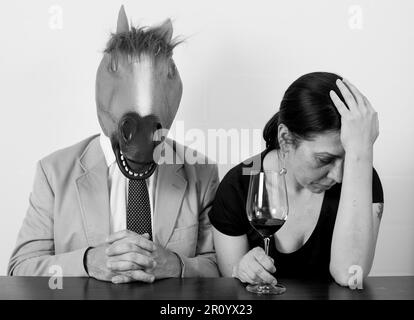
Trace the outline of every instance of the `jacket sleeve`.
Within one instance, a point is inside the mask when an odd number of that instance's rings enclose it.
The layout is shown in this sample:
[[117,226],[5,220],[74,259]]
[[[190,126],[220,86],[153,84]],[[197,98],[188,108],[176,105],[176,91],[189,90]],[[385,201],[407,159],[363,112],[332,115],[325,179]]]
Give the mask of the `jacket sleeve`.
[[219,274],[213,240],[212,226],[209,219],[209,213],[212,207],[212,205],[219,182],[217,165],[213,165],[209,177],[204,193],[201,198],[199,220],[198,239],[195,257],[188,257],[178,254],[181,261],[182,269],[181,277],[219,277]]
[[55,255],[54,242],[54,193],[43,168],[41,160],[39,161],[36,171],[33,189],[30,195],[29,206],[22,226],[18,235],[16,246],[9,261],[8,271],[8,275],[23,276],[50,276],[56,272],[56,266],[61,268],[62,272],[61,276],[88,276],[84,268],[83,261],[84,255],[87,247],[70,252]]

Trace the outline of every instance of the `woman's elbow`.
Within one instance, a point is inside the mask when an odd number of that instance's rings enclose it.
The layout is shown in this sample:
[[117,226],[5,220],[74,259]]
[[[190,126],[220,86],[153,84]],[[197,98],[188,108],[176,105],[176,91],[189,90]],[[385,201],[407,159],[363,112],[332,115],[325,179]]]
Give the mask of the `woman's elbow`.
[[330,267],[330,273],[335,282],[339,285],[343,287],[348,287],[352,289],[358,288],[362,290],[363,284],[367,276],[367,275],[363,273],[362,268],[358,266],[351,266],[348,268],[344,268],[336,267],[331,264]]
[[331,271],[331,275],[336,283],[341,286],[343,287],[347,287],[349,286],[348,279],[349,281],[348,277],[342,275],[334,274]]

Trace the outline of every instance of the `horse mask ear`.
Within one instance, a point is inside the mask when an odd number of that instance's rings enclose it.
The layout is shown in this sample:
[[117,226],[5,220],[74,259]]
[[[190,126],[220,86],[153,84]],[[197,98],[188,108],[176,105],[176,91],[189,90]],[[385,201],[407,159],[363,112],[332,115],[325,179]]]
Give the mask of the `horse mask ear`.
[[119,11],[117,23],[117,28],[116,32],[117,34],[130,31],[129,30],[129,26],[127,17],[124,6],[122,5]]
[[157,30],[157,33],[164,39],[166,43],[170,43],[172,38],[173,32],[173,26],[171,20],[172,19],[166,19],[162,24],[154,28],[158,29]]

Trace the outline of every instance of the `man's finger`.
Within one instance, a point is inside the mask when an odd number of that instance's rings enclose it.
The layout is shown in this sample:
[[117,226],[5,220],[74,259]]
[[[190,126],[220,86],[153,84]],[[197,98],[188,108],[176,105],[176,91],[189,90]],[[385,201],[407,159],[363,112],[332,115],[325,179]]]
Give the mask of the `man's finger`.
[[114,256],[124,254],[130,252],[134,252],[142,254],[147,256],[151,256],[151,251],[146,250],[141,248],[127,238],[115,242],[106,249],[105,253],[109,256]]
[[153,252],[156,248],[156,246],[151,240],[147,239],[149,238],[148,234],[140,235],[134,232],[128,230],[124,230],[117,233],[110,235],[107,240],[108,243],[112,244],[117,241],[123,241],[130,242],[135,244],[143,249]]
[[148,283],[152,283],[155,279],[155,276],[151,274],[145,272],[141,270],[135,270],[133,271],[128,271],[122,272],[118,275],[112,278],[112,282],[115,283],[124,283],[134,281],[140,281]]
[[138,236],[138,237],[129,238],[129,242],[130,241],[141,248],[151,252],[155,251],[157,248],[154,242],[153,242],[147,238],[146,238],[142,236]]
[[107,262],[111,263],[119,261],[128,261],[136,264],[141,267],[146,268],[152,268],[156,266],[156,264],[155,260],[150,257],[134,252],[130,252],[125,254],[110,257]]
[[133,282],[134,280],[131,278],[125,275],[119,275],[112,277],[111,281],[113,282],[111,283],[117,284]]
[[111,270],[113,272],[117,272],[135,270],[142,270],[143,268],[144,267],[140,266],[133,262],[127,261],[114,261],[112,262],[107,262],[107,268]]
[[112,234],[107,237],[106,242],[108,243],[112,243],[116,241],[120,240],[126,237],[137,235],[139,235],[138,234],[132,231],[128,230],[125,229],[125,230],[120,231]]
[[106,242],[108,243],[112,243],[116,241],[120,240],[124,238],[138,236],[145,237],[143,238],[149,239],[149,234],[147,233],[141,234],[141,235],[137,233],[130,230],[125,229],[118,232],[112,234],[107,237]]

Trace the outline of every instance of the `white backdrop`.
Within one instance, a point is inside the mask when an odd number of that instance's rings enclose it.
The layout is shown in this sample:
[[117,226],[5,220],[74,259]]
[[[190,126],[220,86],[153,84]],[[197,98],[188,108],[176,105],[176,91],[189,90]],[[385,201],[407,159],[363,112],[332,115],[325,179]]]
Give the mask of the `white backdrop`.
[[[0,14],[0,67],[1,113],[0,139],[2,154],[0,161],[0,274],[5,274],[8,261],[27,207],[37,161],[45,155],[99,132],[95,110],[94,93],[95,73],[110,32],[115,30],[117,12],[122,2],[126,5],[127,14],[134,23],[149,24],[160,22],[170,16],[173,20],[176,34],[188,39],[174,51],[175,59],[184,84],[184,94],[176,120],[184,122],[185,130],[193,129],[260,129],[277,109],[284,91],[290,83],[302,74],[314,71],[329,71],[341,74],[356,84],[369,99],[380,116],[380,135],[376,143],[374,164],[382,180],[385,196],[385,210],[378,241],[376,255],[371,275],[414,275],[414,143],[412,74],[414,70],[414,21],[412,17],[414,2],[409,0],[358,0],[232,1],[215,0],[87,1],[20,1],[3,2]],[[219,164],[221,178],[236,161]],[[177,136],[178,141],[191,144],[187,139]],[[253,155],[259,145],[248,153]]]

